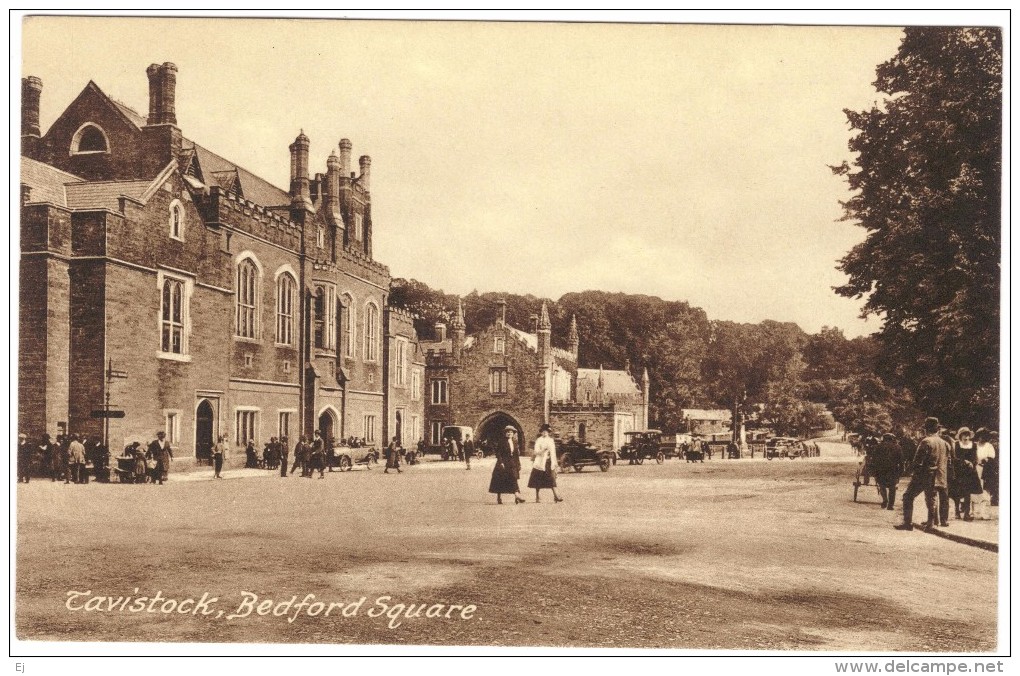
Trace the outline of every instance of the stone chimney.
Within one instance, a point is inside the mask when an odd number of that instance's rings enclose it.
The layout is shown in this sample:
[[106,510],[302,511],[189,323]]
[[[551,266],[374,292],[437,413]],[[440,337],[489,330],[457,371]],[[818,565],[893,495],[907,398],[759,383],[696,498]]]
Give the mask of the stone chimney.
[[292,207],[311,208],[308,172],[309,139],[302,130],[289,147],[291,155],[291,180],[290,191]]
[[342,138],[339,142],[340,155],[339,158],[339,168],[341,177],[347,177],[351,175],[351,158],[352,144],[350,140],[346,138]]
[[[344,226],[340,211],[340,179],[342,175],[341,162],[334,150],[327,161],[327,172],[324,208],[326,220],[335,227],[342,230]],[[337,237],[338,241],[343,241],[343,237]]]
[[35,76],[22,77],[21,130],[21,136],[41,137],[40,120],[40,101],[42,86],[42,80]]
[[505,299],[500,298],[497,302],[497,321],[498,325],[502,327],[506,325],[506,303]]
[[370,156],[364,155],[359,158],[361,174],[358,180],[366,192],[370,192],[370,178],[371,160]]
[[146,70],[149,82],[149,112],[147,122],[149,126],[163,124],[178,125],[175,112],[176,65],[169,62],[162,64],[151,64]]

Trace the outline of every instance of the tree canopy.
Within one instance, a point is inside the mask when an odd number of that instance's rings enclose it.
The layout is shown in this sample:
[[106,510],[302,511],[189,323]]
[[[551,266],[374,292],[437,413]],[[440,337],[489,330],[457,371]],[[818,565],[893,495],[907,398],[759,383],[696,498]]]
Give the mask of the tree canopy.
[[951,424],[997,425],[999,402],[1002,104],[1002,35],[997,28],[907,27],[897,55],[877,68],[876,90],[887,95],[883,103],[865,111],[845,111],[855,133],[848,146],[857,156],[833,170],[846,177],[853,194],[845,204],[845,218],[868,230],[865,240],[845,255],[839,266],[850,279],[835,291],[843,296],[866,299],[863,314],[881,317],[879,371],[890,386],[909,386],[921,407]]

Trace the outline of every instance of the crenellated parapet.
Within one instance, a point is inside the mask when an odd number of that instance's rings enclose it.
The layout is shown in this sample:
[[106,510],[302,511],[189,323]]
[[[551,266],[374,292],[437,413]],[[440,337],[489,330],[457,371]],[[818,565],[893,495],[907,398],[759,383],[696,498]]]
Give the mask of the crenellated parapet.
[[224,190],[217,185],[209,188],[207,218],[207,225],[214,227],[224,225],[266,240],[296,252],[300,249],[301,228],[288,219],[282,217],[276,212]]
[[338,264],[347,272],[354,274],[380,286],[389,287],[391,277],[388,266],[378,262],[358,251],[347,249],[341,249],[338,253]]
[[616,411],[617,406],[617,402],[607,402],[603,403],[593,402],[579,402],[568,400],[554,400],[550,402],[550,412],[561,412],[565,413],[582,412],[593,412],[611,413]]

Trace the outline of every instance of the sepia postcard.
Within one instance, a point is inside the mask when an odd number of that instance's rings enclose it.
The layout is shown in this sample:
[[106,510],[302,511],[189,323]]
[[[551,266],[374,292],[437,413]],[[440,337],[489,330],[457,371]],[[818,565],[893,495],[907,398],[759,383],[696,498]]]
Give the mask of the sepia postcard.
[[890,16],[900,23],[849,14],[666,15],[434,14],[415,17],[263,16],[21,16],[20,108],[12,101],[12,181],[13,369],[12,444],[12,658],[69,655],[639,655],[828,657],[790,668],[929,672],[949,655],[971,672],[1000,670],[1009,651],[1008,508],[1003,400],[1001,342],[1004,14]]

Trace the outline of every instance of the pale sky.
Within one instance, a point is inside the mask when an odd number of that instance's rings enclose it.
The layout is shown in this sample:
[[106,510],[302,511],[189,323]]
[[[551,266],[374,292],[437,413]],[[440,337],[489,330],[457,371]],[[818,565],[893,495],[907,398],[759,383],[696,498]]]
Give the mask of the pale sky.
[[703,307],[711,319],[793,321],[811,333],[825,325],[841,327],[850,338],[877,330],[879,322],[858,320],[860,302],[837,297],[830,288],[845,281],[835,262],[865,236],[862,228],[838,221],[848,189],[826,166],[849,158],[845,108],[865,109],[881,98],[872,88],[876,66],[895,54],[903,31],[895,28],[405,22],[287,20],[51,18],[26,19],[23,30],[24,74],[43,78],[41,119],[44,131],[92,78],[105,93],[147,114],[147,65],[169,61],[178,65],[176,115],[184,135],[286,189],[289,184],[289,145],[302,128],[311,141],[311,170],[325,173],[327,157],[343,136],[353,140],[353,156],[371,155],[375,257],[396,276],[414,278],[451,293],[505,291],[557,298],[565,292],[592,289],[654,295]]

